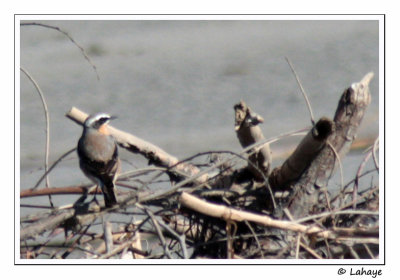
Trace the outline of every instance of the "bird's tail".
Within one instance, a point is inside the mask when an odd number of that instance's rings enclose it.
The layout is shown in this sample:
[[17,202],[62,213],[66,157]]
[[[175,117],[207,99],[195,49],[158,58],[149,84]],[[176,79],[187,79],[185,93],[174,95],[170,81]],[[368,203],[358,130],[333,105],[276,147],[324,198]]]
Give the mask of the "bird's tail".
[[109,182],[105,182],[104,187],[103,185],[102,191],[104,196],[105,206],[107,208],[114,206],[117,202],[114,185],[114,183],[110,180]]

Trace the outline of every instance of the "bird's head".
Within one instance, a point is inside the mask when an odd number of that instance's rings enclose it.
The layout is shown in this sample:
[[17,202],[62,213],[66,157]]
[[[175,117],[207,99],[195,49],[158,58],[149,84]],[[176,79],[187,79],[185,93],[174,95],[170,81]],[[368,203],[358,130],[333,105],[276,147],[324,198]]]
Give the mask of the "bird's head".
[[107,128],[107,124],[108,124],[110,120],[116,119],[116,116],[112,116],[106,113],[97,113],[92,115],[91,115],[85,120],[84,125],[85,128],[91,128],[95,129],[104,134],[109,134]]

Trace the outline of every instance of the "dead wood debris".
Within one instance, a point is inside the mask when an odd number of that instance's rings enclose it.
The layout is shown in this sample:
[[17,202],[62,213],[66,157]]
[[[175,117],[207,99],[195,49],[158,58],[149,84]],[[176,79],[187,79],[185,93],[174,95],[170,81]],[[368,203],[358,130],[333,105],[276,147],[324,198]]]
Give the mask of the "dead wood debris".
[[[306,258],[379,258],[379,186],[372,183],[359,189],[360,178],[378,174],[378,168],[362,173],[360,168],[356,178],[357,190],[354,182],[343,184],[337,194],[330,194],[327,189],[329,180],[349,150],[370,100],[368,85],[373,76],[371,72],[344,91],[333,119],[321,118],[310,130],[290,157],[270,173],[273,158],[267,141],[258,125],[264,119],[255,113],[242,101],[235,105],[235,131],[244,150],[239,154],[228,151],[209,152],[196,155],[184,161],[180,161],[154,145],[125,132],[111,128],[112,133],[123,148],[146,157],[157,168],[127,174],[119,181],[118,204],[108,210],[81,199],[74,204],[37,212],[21,218],[20,251],[21,258],[238,258]],[[24,199],[33,195],[68,195],[74,192],[74,187],[68,187],[68,192],[50,188],[43,192],[39,190],[24,192]],[[68,113],[68,117],[81,124],[85,119],[86,114],[74,108]],[[377,141],[371,151],[376,162]],[[77,185],[75,194],[82,194],[82,187]]]

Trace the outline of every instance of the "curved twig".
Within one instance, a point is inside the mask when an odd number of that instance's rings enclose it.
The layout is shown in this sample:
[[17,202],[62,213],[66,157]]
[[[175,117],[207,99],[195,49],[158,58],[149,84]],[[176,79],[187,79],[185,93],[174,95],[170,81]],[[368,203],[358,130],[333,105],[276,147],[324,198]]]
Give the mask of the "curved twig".
[[138,208],[139,208],[143,210],[148,214],[150,213],[152,215],[149,215],[152,220],[154,218],[158,224],[162,227],[177,239],[180,244],[184,258],[184,259],[188,259],[189,258],[188,251],[187,251],[185,239],[186,239],[184,234],[180,235],[172,229],[164,222],[160,219],[157,219],[151,211],[149,207],[141,205],[142,204],[137,204]]
[[[142,207],[142,208],[150,218],[156,230],[157,234],[164,249],[164,251],[166,255],[169,259],[173,259],[173,256],[172,256],[167,244],[164,236],[160,227],[159,222],[156,218],[154,214],[146,207]],[[140,208],[140,205],[136,205]]]
[[353,209],[356,209],[357,193],[358,193],[359,179],[360,175],[369,159],[374,153],[373,149],[371,149],[364,158],[359,167],[357,171],[356,176],[354,181],[353,194]]
[[[45,168],[46,188],[50,188],[50,183],[49,176],[47,176],[48,172],[48,165],[50,149],[49,147],[50,141],[50,120],[46,101],[44,95],[36,81],[33,78],[23,67],[20,67],[20,69],[28,78],[33,84],[35,87],[39,95],[44,109],[45,115],[46,126],[45,130],[46,134],[45,153]],[[49,201],[51,206],[53,207],[53,203],[50,194],[49,196]]]
[[100,80],[99,74],[98,73],[97,68],[86,53],[83,47],[78,44],[67,32],[63,30],[58,27],[40,23],[34,22],[30,22],[26,23],[21,23],[20,26],[38,26],[56,30],[66,36],[73,44],[79,48],[81,52],[84,57],[92,67],[94,70],[96,74],[97,80]]
[[248,227],[256,242],[258,249],[260,252],[261,257],[264,259],[264,256],[260,241],[259,240],[256,233],[255,232],[253,228],[250,223],[246,220],[244,221],[247,227]]
[[57,164],[63,160],[63,159],[77,149],[75,147],[64,154],[57,160],[56,160],[50,168],[45,172],[32,189],[36,189],[40,184],[42,181]]
[[377,137],[375,141],[373,146],[373,150],[372,154],[375,166],[378,172],[379,172],[379,163],[377,159],[376,152],[377,148],[378,150],[379,144],[379,137]]
[[[20,69],[28,78],[33,84],[35,87],[39,95],[44,109],[45,115],[46,126],[45,130],[46,134],[45,155],[45,173],[47,173],[48,169],[49,149],[49,144],[50,140],[49,136],[50,132],[49,123],[49,115],[46,101],[44,97],[43,93],[40,88],[36,81],[33,78],[23,67],[20,67]],[[48,176],[46,174],[46,187],[50,187],[48,186],[50,185]]]

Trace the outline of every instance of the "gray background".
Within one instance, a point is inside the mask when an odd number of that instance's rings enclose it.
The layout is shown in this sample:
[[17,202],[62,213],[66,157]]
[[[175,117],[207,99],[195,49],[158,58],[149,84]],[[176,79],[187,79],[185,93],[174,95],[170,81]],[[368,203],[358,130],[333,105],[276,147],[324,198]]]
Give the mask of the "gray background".
[[[62,34],[54,30],[33,26],[21,27],[20,64],[35,78],[45,95],[51,119],[51,163],[76,144],[82,128],[66,118],[65,114],[73,105],[89,113],[103,111],[118,115],[113,125],[151,142],[181,159],[199,152],[214,150],[241,150],[233,129],[234,121],[233,105],[242,99],[266,120],[262,127],[266,138],[310,125],[309,114],[296,81],[284,57],[290,58],[309,96],[316,118],[323,116],[333,117],[340,96],[345,88],[362,78],[366,73],[373,71],[375,76],[370,86],[372,101],[358,134],[363,138],[376,137],[379,131],[379,94],[378,90],[379,70],[378,21],[40,21],[60,28],[67,32],[86,50],[99,72],[100,80],[78,49]],[[35,89],[21,72],[20,113],[20,131],[21,189],[31,188],[42,174],[45,141],[43,109]],[[62,163],[51,176],[52,186],[60,186],[89,182],[79,170],[77,158],[75,154]],[[275,155],[274,166],[283,160],[278,154],[301,139],[292,138],[271,145]],[[345,175],[351,178],[363,155],[352,155],[346,158]],[[121,152],[125,170],[131,168],[126,162],[138,167],[146,165],[141,157]]]

